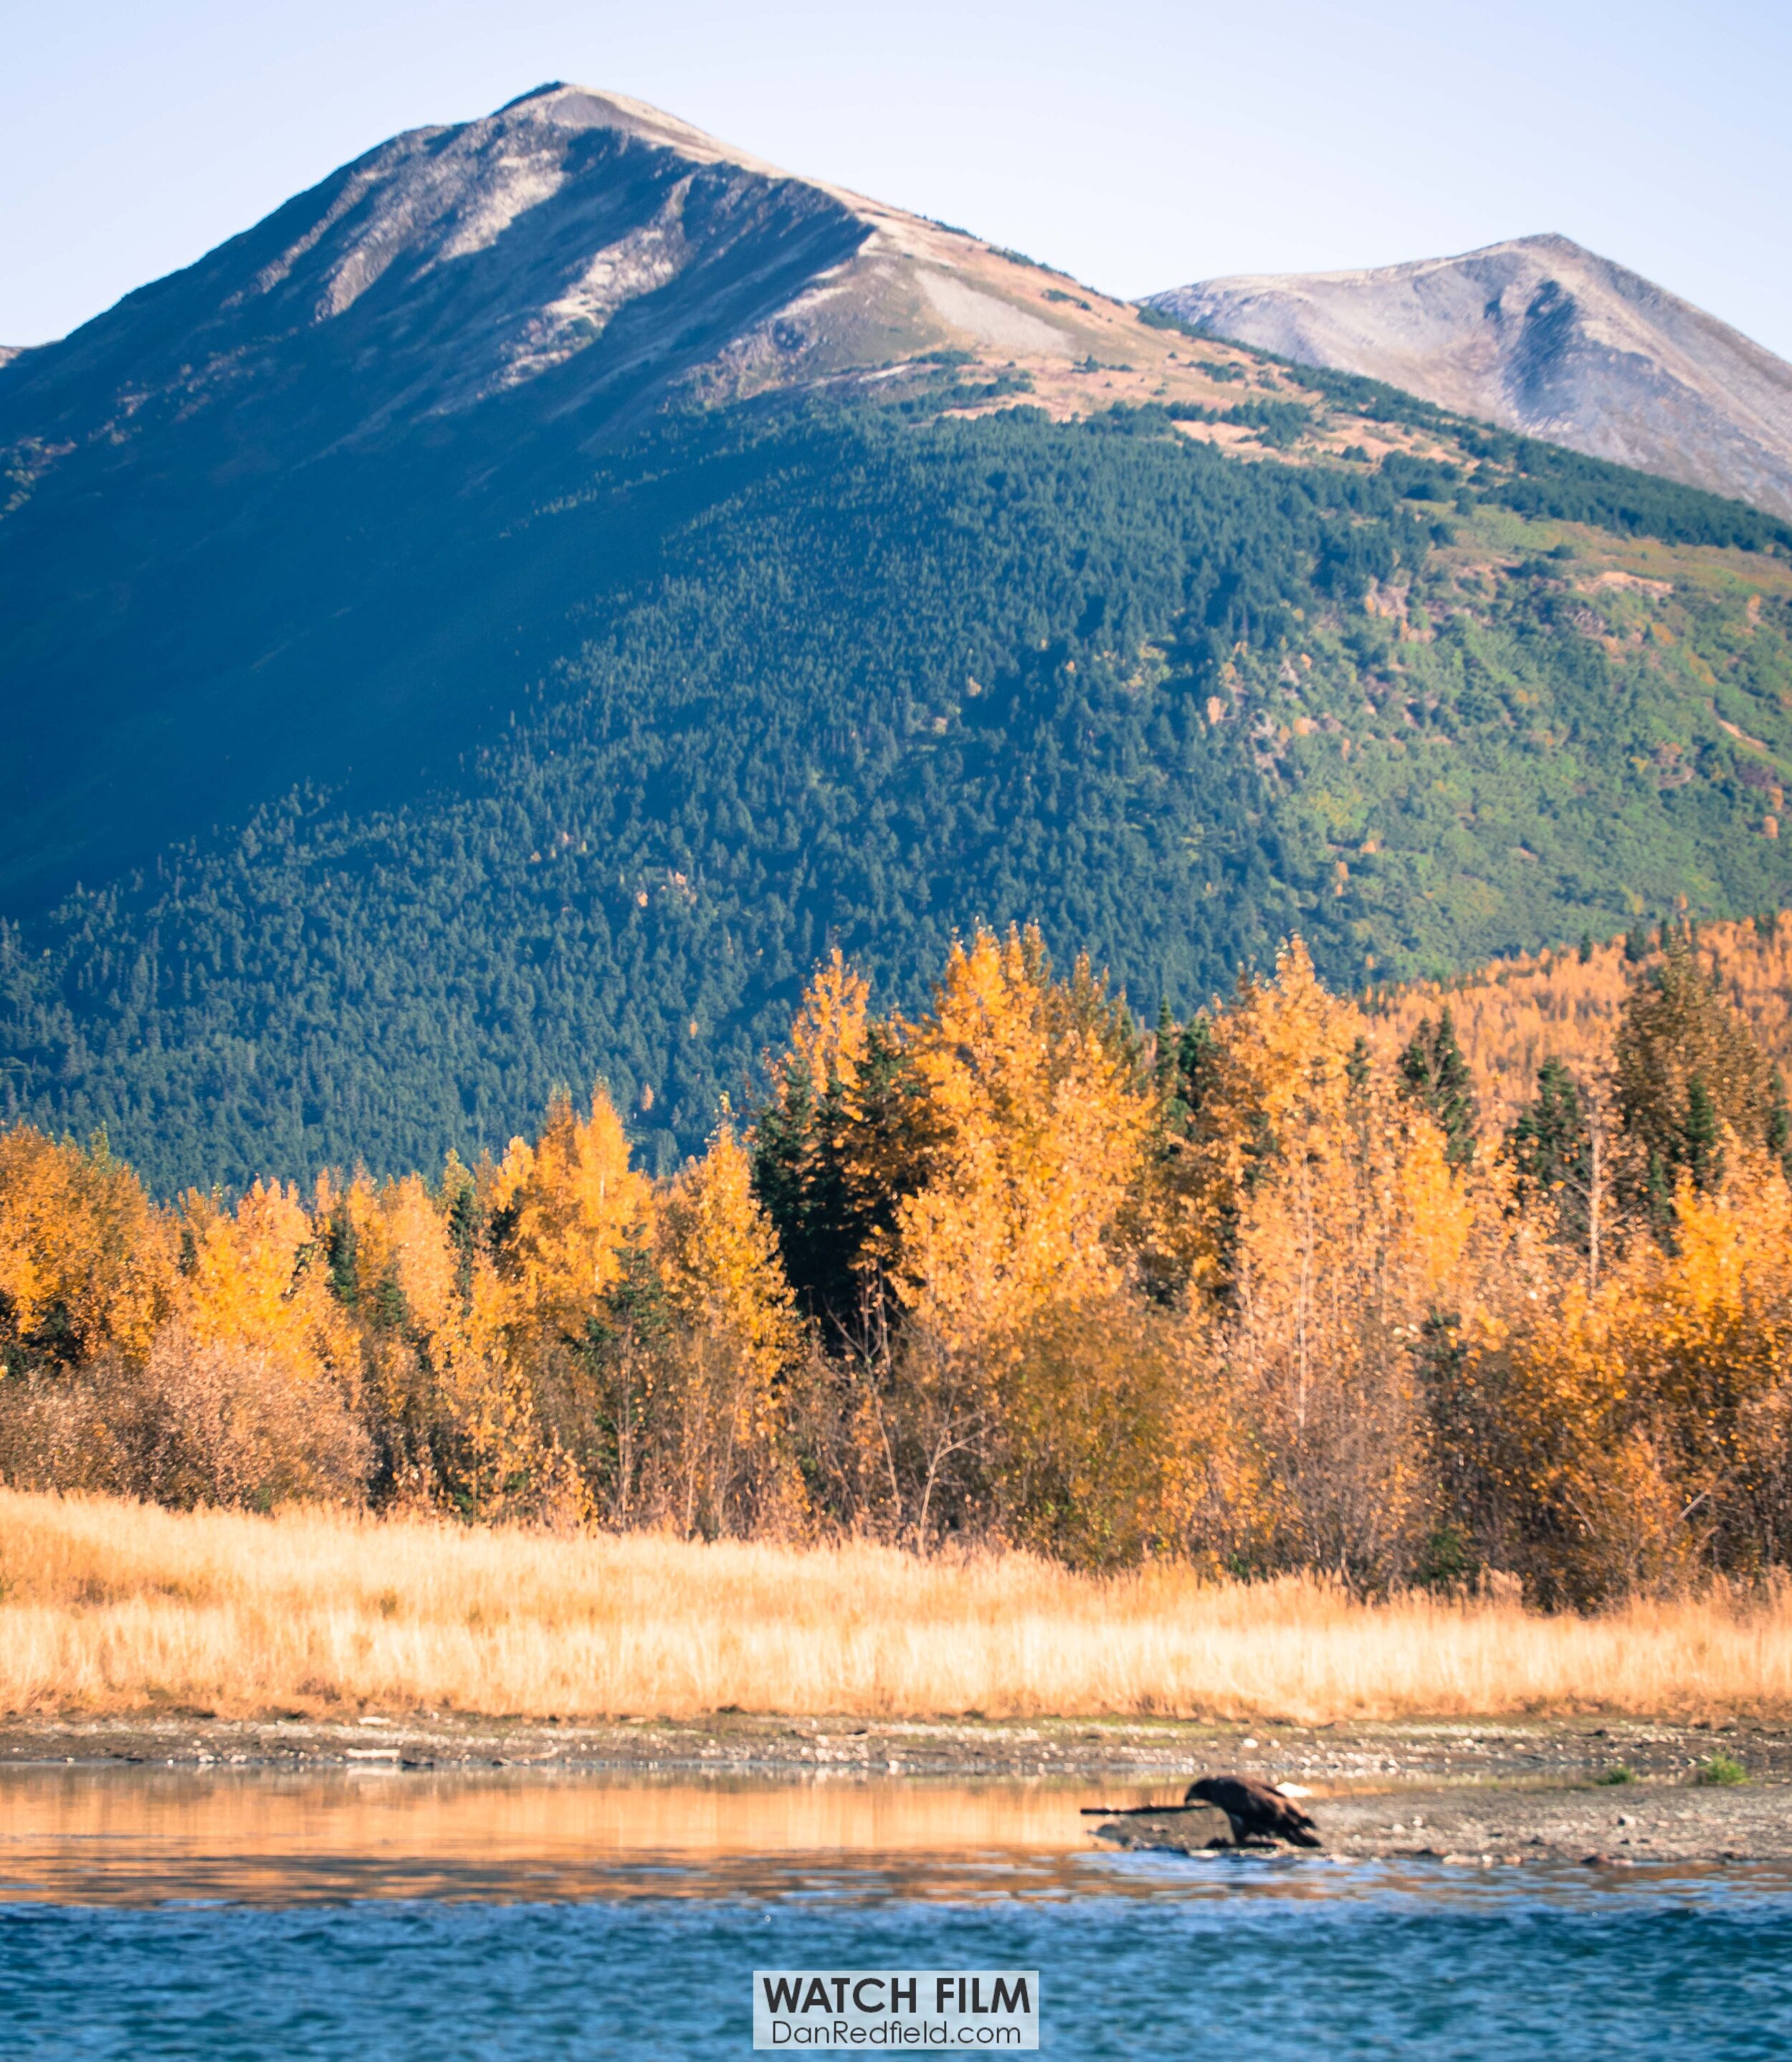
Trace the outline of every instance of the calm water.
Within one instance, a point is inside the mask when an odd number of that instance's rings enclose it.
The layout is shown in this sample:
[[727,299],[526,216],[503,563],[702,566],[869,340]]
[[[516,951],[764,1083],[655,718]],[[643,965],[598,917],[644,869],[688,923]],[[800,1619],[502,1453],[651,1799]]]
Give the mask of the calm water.
[[306,1781],[67,1772],[0,1778],[0,2056],[12,2057],[704,2058],[750,2054],[749,1972],[755,1966],[1036,1967],[1042,1971],[1044,2052],[1062,2057],[1334,2058],[1738,2057],[1792,2056],[1792,1883],[1764,1873],[1602,1879],[1533,1871],[1116,1855],[1092,1849],[1075,1810],[1088,1792],[1041,1785],[716,1784],[337,1778]]

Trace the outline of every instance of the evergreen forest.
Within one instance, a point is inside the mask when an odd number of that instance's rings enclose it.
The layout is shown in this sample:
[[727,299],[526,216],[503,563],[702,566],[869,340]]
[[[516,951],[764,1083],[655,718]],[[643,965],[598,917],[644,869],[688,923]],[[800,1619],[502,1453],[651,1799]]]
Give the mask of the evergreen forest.
[[[1230,451],[1185,435],[1162,407],[1127,407],[1068,423],[940,367],[880,403],[815,397],[669,415],[566,472],[563,492],[504,512],[503,576],[481,587],[465,553],[394,601],[424,689],[449,647],[477,656],[488,705],[408,781],[307,780],[0,927],[0,1117],[85,1137],[101,1129],[157,1195],[363,1165],[375,1177],[503,1149],[555,1093],[603,1079],[643,1167],[662,1177],[704,1145],[724,1101],[751,1105],[813,971],[837,948],[864,974],[880,1010],[917,1009],[956,937],[1027,922],[1061,961],[1083,952],[1141,1023],[1187,1017],[1299,933],[1319,977],[1340,990],[1429,975],[1668,910],[1737,914],[1787,900],[1781,791],[1792,756],[1792,535],[1738,505],[1458,423],[1431,455],[1286,459],[1273,414]],[[281,720],[318,734],[347,719],[335,673]],[[1339,397],[1367,415],[1397,405],[1367,391]]]

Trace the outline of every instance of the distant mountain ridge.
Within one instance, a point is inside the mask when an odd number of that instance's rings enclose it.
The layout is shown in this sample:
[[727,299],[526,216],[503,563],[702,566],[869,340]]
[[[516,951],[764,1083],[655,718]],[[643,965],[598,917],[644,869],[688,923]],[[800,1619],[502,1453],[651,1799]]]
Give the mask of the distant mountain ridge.
[[1561,235],[1516,239],[1460,255],[1329,275],[1233,275],[1153,295],[1147,303],[1174,314],[1197,329],[1305,363],[1373,376],[1452,410],[1786,515],[1792,515],[1792,366],[1693,304]]

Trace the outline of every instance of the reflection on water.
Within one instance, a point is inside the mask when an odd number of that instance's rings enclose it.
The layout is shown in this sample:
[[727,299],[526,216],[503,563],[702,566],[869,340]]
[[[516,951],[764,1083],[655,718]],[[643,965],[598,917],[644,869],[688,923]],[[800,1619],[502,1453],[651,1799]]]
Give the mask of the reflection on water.
[[1582,2062],[1662,2055],[1719,2062],[1792,2054],[1792,1900],[1782,1874],[1632,1875],[1619,1886],[1583,1872],[1118,1854],[1096,1849],[1076,1807],[1127,1793],[1072,1783],[607,1779],[538,1772],[254,1774],[72,1768],[0,1771],[0,2050],[6,2061],[400,2062],[452,2055],[493,2062],[694,2061],[750,2053],[750,1973],[755,1967],[1039,1968],[1045,2052],[1076,2062],[1174,2062],[1213,2052],[1273,2062],[1374,2057],[1384,2062]]
[[[1421,1882],[1461,1900],[1507,1895],[1503,1879],[1420,1863],[1346,1863],[1325,1856],[1196,1856],[1116,1853],[1096,1841],[1081,1805],[1170,1800],[1181,1783],[1077,1781],[606,1775],[522,1769],[466,1772],[351,1767],[305,1773],[69,1767],[0,1769],[0,1904],[158,1904],[195,1899],[277,1906],[374,1898],[491,1901],[652,1897],[759,1898],[825,1893],[863,1901],[1154,1895],[1328,1896]],[[1718,1873],[1726,1884],[1792,1892],[1792,1875],[1782,1864],[1727,1865]],[[1558,1896],[1585,1888],[1586,1872],[1533,1867],[1523,1871],[1531,1892]],[[1630,1871],[1634,1885],[1696,1884],[1705,1871],[1683,1867]]]
[[1064,1864],[1095,1849],[1081,1804],[1169,1797],[1181,1786],[1036,1782],[623,1778],[524,1771],[456,1774],[379,1768],[304,1774],[66,1767],[0,1771],[0,1900],[135,1904],[194,1896],[277,1904],[348,1897],[514,1898],[770,1893],[849,1878],[899,1896],[1047,1891],[1068,1882]]

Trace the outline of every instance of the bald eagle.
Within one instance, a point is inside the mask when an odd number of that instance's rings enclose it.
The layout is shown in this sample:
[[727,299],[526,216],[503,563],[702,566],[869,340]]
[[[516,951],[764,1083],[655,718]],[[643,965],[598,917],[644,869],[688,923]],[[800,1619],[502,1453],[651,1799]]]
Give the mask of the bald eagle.
[[1234,1843],[1241,1847],[1253,1839],[1275,1838],[1302,1847],[1317,1848],[1322,1846],[1313,1820],[1296,1803],[1266,1783],[1249,1777],[1209,1776],[1193,1783],[1185,1793],[1185,1805],[1208,1804],[1224,1812],[1230,1822]]

